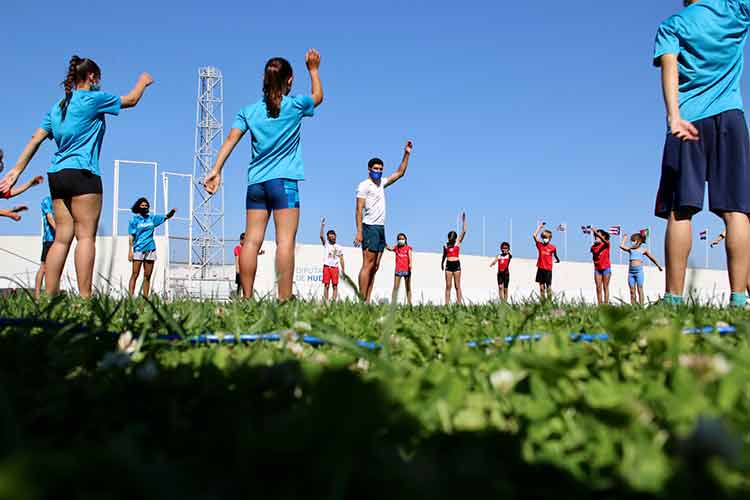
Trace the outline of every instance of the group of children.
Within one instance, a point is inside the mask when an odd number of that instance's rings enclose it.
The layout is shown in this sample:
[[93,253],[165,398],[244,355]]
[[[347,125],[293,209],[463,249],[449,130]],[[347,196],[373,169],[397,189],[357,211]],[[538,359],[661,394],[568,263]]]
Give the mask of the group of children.
[[[744,116],[740,85],[746,40],[750,31],[750,0],[681,0],[685,8],[658,26],[653,64],[661,69],[667,124],[661,176],[654,215],[668,220],[665,241],[666,279],[665,303],[681,304],[691,240],[691,218],[702,209],[705,188],[708,183],[710,210],[724,220],[732,306],[744,306],[750,275],[750,141]],[[128,95],[117,96],[100,90],[101,70],[93,60],[72,56],[64,83],[65,95],[53,105],[14,166],[0,182],[0,196],[8,199],[41,182],[39,176],[18,188],[14,187],[43,141],[52,138],[58,147],[47,170],[54,224],[54,243],[45,251],[47,292],[58,293],[61,273],[73,239],[78,239],[75,256],[79,292],[84,298],[91,295],[95,250],[94,244],[102,203],[102,186],[98,162],[105,130],[105,115],[118,115],[121,109],[136,107],[153,78],[144,72]],[[210,195],[218,191],[225,162],[245,134],[251,132],[252,154],[247,171],[246,216],[246,241],[238,255],[238,273],[244,297],[252,297],[258,254],[272,213],[276,227],[278,298],[283,301],[291,298],[295,247],[300,211],[298,182],[305,178],[301,150],[301,123],[323,102],[323,89],[319,74],[320,54],[311,48],[304,57],[312,85],[309,95],[289,96],[295,76],[287,60],[275,57],[266,63],[262,85],[263,97],[240,110],[209,174],[202,182]],[[359,289],[368,302],[384,250],[395,252],[398,265],[394,288],[403,280],[410,297],[412,254],[405,235],[398,235],[398,246],[388,247],[385,242],[385,189],[405,175],[413,144],[408,141],[400,167],[392,176],[383,177],[383,161],[375,157],[368,162],[368,178],[358,186],[355,219],[357,234],[354,245],[363,247],[363,264],[359,274]],[[630,255],[629,280],[632,301],[643,302],[643,262],[647,258],[657,263],[645,247],[645,238],[637,234],[619,246]],[[553,261],[559,261],[549,231],[538,227],[533,236],[539,254],[537,280],[541,296],[551,295]],[[462,301],[459,253],[466,226],[460,235],[452,231],[443,250],[442,264],[446,277],[446,303],[454,287],[458,303]],[[607,303],[610,271],[608,235],[597,229],[592,250],[598,301]],[[506,297],[509,277],[510,249],[507,245],[492,265],[497,265],[500,296]],[[326,281],[335,281],[334,262],[342,263],[334,249],[327,264]],[[0,212],[17,221],[25,205]],[[329,232],[323,242],[335,249],[335,233]]]

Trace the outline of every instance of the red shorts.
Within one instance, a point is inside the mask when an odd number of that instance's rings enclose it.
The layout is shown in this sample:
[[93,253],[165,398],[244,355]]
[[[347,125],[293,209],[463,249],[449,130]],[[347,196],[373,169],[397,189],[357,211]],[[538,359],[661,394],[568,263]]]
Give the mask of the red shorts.
[[334,267],[323,265],[323,285],[333,284],[336,287],[339,283],[339,267]]

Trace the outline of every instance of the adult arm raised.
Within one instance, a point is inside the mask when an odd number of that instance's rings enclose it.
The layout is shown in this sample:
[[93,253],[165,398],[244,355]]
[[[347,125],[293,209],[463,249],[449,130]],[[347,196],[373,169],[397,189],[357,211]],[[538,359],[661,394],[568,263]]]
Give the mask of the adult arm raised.
[[413,147],[413,143],[410,139],[406,143],[401,163],[399,167],[395,173],[388,177],[386,183],[384,187],[387,187],[393,184],[400,179],[405,175],[408,167],[410,156]]
[[139,102],[143,96],[146,88],[154,83],[153,77],[148,73],[144,72],[139,77],[133,89],[127,94],[121,97],[121,103],[120,105],[121,109],[126,109],[135,107]]

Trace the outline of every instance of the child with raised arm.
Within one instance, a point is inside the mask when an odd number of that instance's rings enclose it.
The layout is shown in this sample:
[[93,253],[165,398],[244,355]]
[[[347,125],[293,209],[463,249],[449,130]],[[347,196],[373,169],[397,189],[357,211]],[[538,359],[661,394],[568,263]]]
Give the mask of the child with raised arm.
[[283,302],[292,298],[296,238],[300,215],[299,181],[304,180],[304,167],[301,148],[301,127],[303,118],[312,117],[315,109],[323,100],[323,89],[319,74],[320,55],[314,48],[306,52],[305,59],[311,82],[310,95],[289,96],[293,83],[292,65],[285,59],[278,57],[270,59],[265,65],[263,81],[263,98],[241,109],[237,115],[230,131],[219,152],[211,172],[203,181],[208,194],[216,194],[222,182],[221,175],[226,161],[244,135],[250,131],[252,146],[252,155],[247,172],[246,217],[246,241],[240,256],[240,272],[244,298],[252,298],[257,268],[257,258],[271,214],[273,213],[277,246],[275,267],[278,281],[278,299]]
[[[551,242],[552,236],[552,232],[547,229],[542,230],[545,225],[544,221],[538,225],[532,236],[538,252],[536,281],[539,285],[540,297],[543,300],[552,298],[552,292],[551,288],[552,282],[553,258],[556,263],[560,262],[555,246]],[[541,231],[541,240],[539,237]]]
[[637,233],[633,234],[630,238],[630,245],[627,245],[628,237],[627,233],[624,233],[620,248],[629,253],[629,260],[628,283],[630,290],[631,304],[644,304],[644,291],[645,275],[643,265],[645,258],[651,260],[661,273],[663,270],[658,262],[645,245],[645,238],[643,234]]
[[459,305],[463,303],[461,281],[460,246],[465,237],[467,228],[466,213],[464,212],[461,216],[462,223],[461,234],[459,235],[454,231],[450,231],[447,236],[448,242],[444,245],[441,266],[441,270],[444,270],[445,276],[445,305],[449,305],[451,301],[450,297],[452,288],[455,287],[456,293],[456,301]]
[[594,276],[597,295],[597,303],[600,305],[609,303],[609,291],[611,275],[610,242],[610,234],[602,229],[598,229],[592,226],[592,233],[594,236],[594,242],[590,250],[591,252],[594,265]]
[[408,245],[408,241],[407,236],[403,233],[397,234],[397,245],[393,247],[386,246],[385,248],[390,251],[395,253],[396,262],[395,263],[395,270],[394,283],[392,295],[392,302],[396,302],[398,298],[398,294],[402,277],[405,285],[407,302],[410,307],[412,303],[411,279],[412,275],[413,258],[412,247]]
[[329,290],[332,286],[332,300],[336,301],[338,297],[339,273],[345,273],[343,249],[337,243],[337,236],[335,230],[330,230],[324,235],[326,219],[321,217],[320,236],[320,240],[324,247],[325,253],[323,269],[324,301],[328,303],[329,297]]
[[510,244],[507,242],[502,242],[500,246],[500,253],[491,262],[490,267],[497,265],[497,272],[498,294],[500,300],[506,302],[508,301],[508,292],[510,277],[509,266],[512,259],[512,255],[510,252]]
[[[44,178],[41,176],[37,176],[18,187],[13,187],[3,193],[0,193],[0,198],[9,199],[20,195],[32,187],[42,183]],[[9,218],[15,221],[20,221],[21,219],[20,212],[27,210],[27,205],[20,205],[9,209],[0,209],[0,216]]]

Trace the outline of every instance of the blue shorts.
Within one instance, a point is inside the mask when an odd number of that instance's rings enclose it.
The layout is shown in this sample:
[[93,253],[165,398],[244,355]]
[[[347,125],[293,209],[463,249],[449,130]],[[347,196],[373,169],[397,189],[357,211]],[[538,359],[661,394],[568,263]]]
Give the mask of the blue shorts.
[[600,276],[611,275],[611,268],[606,268],[608,269],[599,270],[595,269],[595,274]]
[[706,183],[708,183],[709,208],[713,213],[730,212],[750,213],[750,141],[744,114],[741,110],[730,110],[714,116],[694,122],[700,137],[698,141],[682,141],[671,134],[667,135],[663,154],[661,178],[656,200],[655,215],[662,218],[668,218],[671,212],[675,211],[692,214],[702,210]]
[[639,266],[635,267],[631,266],[628,273],[628,283],[631,288],[638,286],[643,286],[645,281],[645,275],[643,266]]
[[297,180],[281,179],[274,179],[263,182],[249,185],[247,189],[246,200],[246,210],[257,209],[270,211],[281,209],[300,208],[298,184]]
[[363,241],[362,246],[363,250],[368,250],[375,253],[383,253],[386,245],[384,226],[382,225],[370,225],[362,223]]

